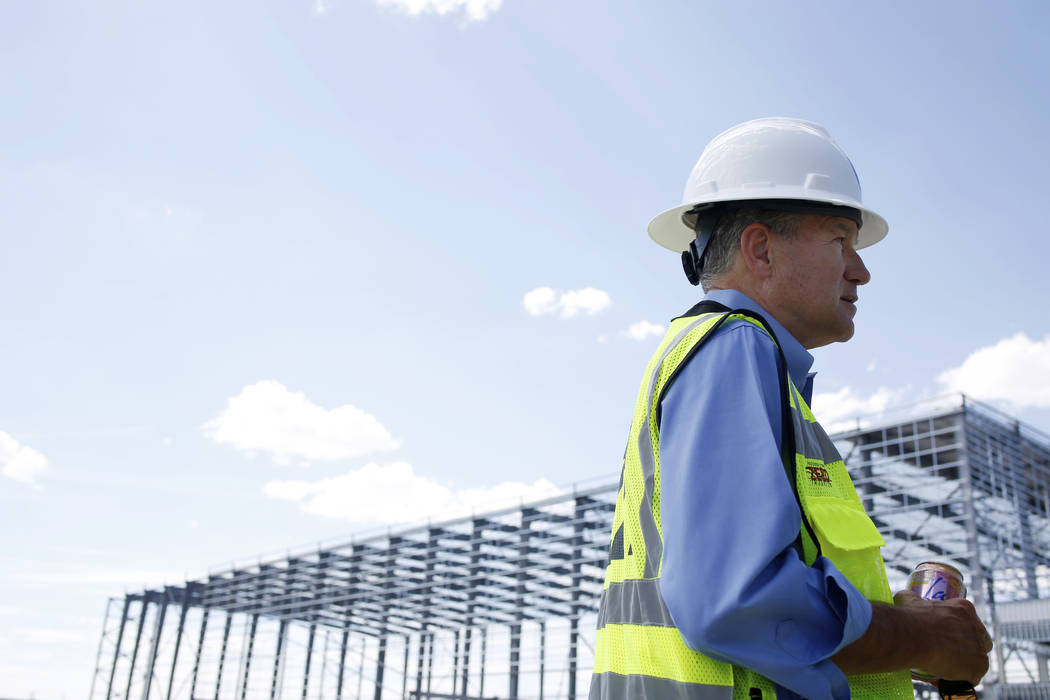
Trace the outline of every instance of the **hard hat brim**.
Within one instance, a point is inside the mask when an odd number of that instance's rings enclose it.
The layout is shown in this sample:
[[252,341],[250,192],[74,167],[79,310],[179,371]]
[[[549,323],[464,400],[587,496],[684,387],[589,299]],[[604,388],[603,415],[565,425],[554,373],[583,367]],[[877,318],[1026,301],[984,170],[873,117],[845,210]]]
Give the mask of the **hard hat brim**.
[[[702,202],[695,202],[678,206],[660,213],[650,221],[647,228],[650,237],[658,244],[670,250],[681,253],[687,250],[690,244],[696,237],[696,232],[683,221],[683,215]],[[768,192],[755,196],[741,196],[730,199],[721,197],[713,201],[745,201],[749,199],[776,199],[808,201],[852,207],[861,211],[863,223],[859,231],[857,249],[865,248],[882,240],[888,234],[888,224],[885,219],[875,212],[860,205],[856,202],[839,198],[817,199],[810,197],[786,197],[770,198]]]

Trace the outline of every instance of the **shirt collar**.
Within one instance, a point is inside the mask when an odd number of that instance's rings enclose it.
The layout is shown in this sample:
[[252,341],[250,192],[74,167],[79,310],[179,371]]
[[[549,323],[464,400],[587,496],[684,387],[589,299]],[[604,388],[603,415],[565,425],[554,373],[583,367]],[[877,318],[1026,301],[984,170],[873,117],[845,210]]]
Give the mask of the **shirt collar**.
[[788,372],[796,387],[801,391],[811,390],[812,376],[809,372],[814,360],[813,356],[767,311],[745,294],[732,289],[709,290],[705,298],[733,309],[745,309],[759,314],[767,321],[774,332],[786,359]]

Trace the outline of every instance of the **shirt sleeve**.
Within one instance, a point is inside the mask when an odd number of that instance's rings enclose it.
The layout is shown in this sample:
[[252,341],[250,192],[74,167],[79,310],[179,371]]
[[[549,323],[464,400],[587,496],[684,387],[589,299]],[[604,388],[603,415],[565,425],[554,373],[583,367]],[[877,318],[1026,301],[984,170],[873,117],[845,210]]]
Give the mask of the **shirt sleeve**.
[[819,557],[811,568],[802,563],[792,545],[801,527],[801,514],[780,458],[781,414],[777,350],[770,337],[750,323],[740,322],[721,329],[681,370],[661,402],[660,455],[661,521],[664,544],[660,586],[671,616],[689,646],[713,658],[750,668],[805,698],[849,699],[848,681],[829,657],[861,636],[870,624],[871,606],[826,557]]

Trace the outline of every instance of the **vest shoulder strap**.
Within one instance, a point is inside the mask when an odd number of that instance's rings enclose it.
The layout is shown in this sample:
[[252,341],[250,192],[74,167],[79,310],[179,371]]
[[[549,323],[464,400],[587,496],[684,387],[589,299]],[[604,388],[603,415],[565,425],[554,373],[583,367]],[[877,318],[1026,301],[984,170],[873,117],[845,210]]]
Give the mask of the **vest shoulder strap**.
[[[683,360],[661,390],[657,403],[657,425],[661,418],[660,407],[664,396],[676,377],[678,373],[707,340],[714,336],[721,325],[732,315],[744,316],[754,320],[767,332],[773,341],[777,351],[777,365],[780,394],[781,428],[781,457],[785,472],[801,514],[802,523],[816,548],[816,557],[821,556],[820,545],[802,504],[797,484],[796,443],[789,399],[790,393],[786,359],[774,329],[762,315],[747,309],[733,309],[712,300],[702,300],[674,320],[712,313],[724,314],[701,342],[697,344]],[[801,529],[792,545],[802,562],[806,563],[802,538]]]

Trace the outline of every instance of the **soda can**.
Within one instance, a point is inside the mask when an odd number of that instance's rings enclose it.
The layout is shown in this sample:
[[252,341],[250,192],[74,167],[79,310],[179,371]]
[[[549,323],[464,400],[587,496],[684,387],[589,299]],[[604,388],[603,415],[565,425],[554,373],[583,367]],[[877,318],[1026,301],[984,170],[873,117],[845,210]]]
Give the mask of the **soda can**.
[[914,592],[924,599],[934,601],[940,601],[965,597],[966,589],[961,571],[950,565],[940,562],[923,562],[918,565],[909,577],[908,589]]
[[[924,599],[934,601],[941,601],[965,597],[966,589],[961,571],[950,565],[940,562],[922,562],[914,569],[909,578],[908,588]],[[912,669],[912,675],[933,682],[936,677],[920,669]]]

